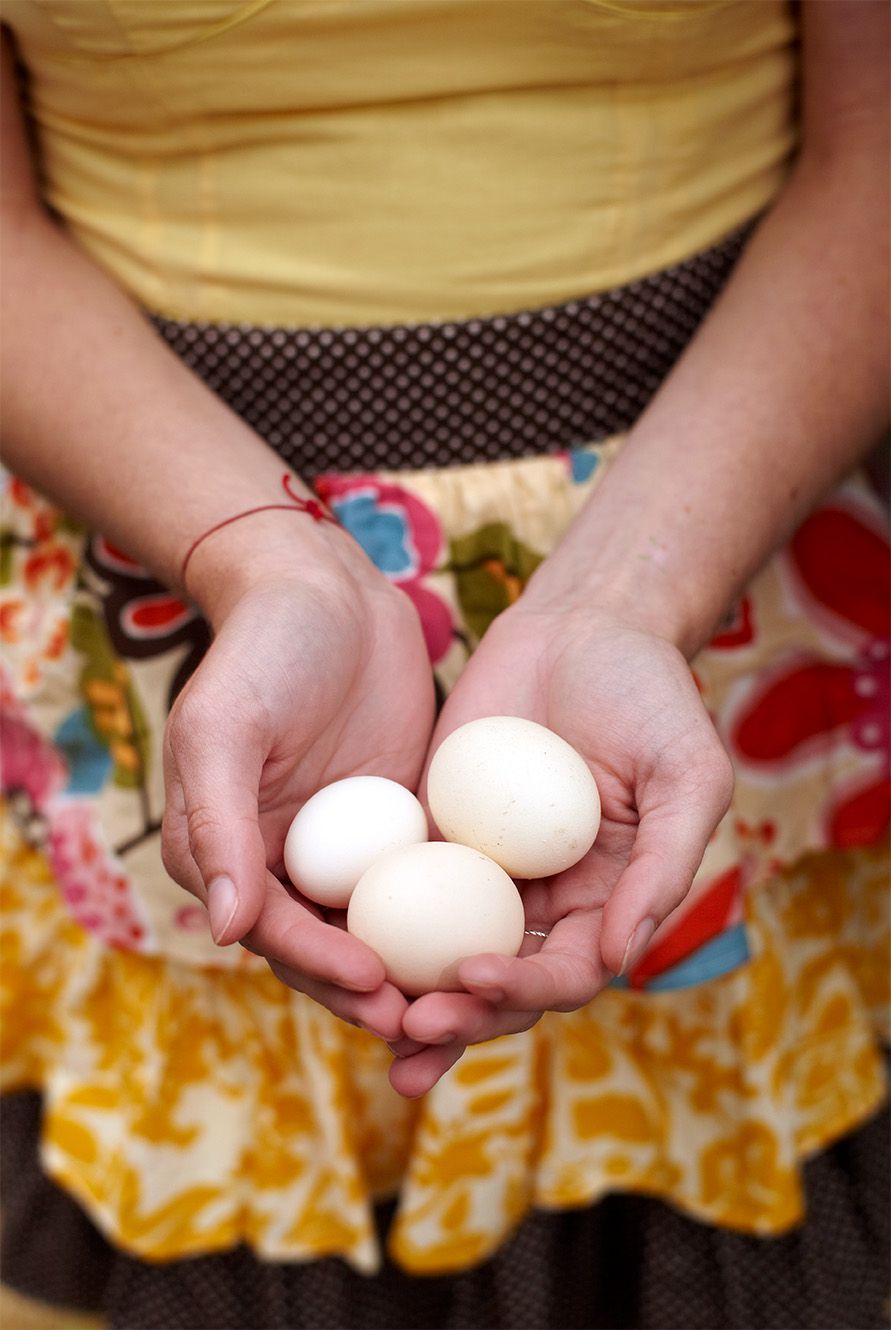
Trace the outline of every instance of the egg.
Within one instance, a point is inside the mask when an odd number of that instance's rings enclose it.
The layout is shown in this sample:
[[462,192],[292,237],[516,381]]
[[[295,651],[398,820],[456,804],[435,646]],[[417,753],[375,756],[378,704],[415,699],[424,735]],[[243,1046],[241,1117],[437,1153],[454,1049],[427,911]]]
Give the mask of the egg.
[[408,995],[460,989],[457,972],[460,961],[470,956],[488,952],[514,957],[523,942],[525,923],[524,906],[515,884],[499,866],[479,852],[463,845],[432,841],[394,851],[377,860],[361,877],[350,899],[347,917],[347,930],[372,948],[383,960],[389,980]]
[[327,907],[345,907],[358,880],[379,856],[391,850],[426,841],[428,829],[424,809],[411,791],[398,783],[380,776],[354,776],[329,784],[318,791],[300,809],[291,823],[284,845],[284,865],[291,882],[307,897]]
[[562,737],[536,722],[512,716],[493,716],[473,720],[451,733],[435,752],[428,772],[427,797],[432,817],[445,840],[470,846],[495,860],[510,876],[523,879],[551,876],[572,866],[590,850],[600,826],[600,800],[596,783],[586,762]]

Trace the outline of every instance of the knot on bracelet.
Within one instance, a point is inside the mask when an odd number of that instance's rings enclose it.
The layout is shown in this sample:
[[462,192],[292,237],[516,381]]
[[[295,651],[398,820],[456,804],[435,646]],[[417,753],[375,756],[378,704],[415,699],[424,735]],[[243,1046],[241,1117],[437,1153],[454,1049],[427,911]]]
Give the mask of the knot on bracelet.
[[329,521],[336,524],[336,519],[330,511],[316,498],[305,499],[293,491],[291,487],[291,478],[287,472],[282,476],[282,485],[293,506],[299,510],[311,516],[314,521]]
[[192,542],[183,559],[180,571],[180,579],[184,586],[186,572],[191,558],[201,543],[216,532],[229,525],[246,517],[265,511],[280,510],[304,513],[310,516],[314,522],[327,521],[337,525],[337,521],[333,514],[317,498],[304,498],[292,490],[290,474],[286,473],[282,477],[282,486],[289,502],[265,504],[250,508],[224,519],[207,529]]

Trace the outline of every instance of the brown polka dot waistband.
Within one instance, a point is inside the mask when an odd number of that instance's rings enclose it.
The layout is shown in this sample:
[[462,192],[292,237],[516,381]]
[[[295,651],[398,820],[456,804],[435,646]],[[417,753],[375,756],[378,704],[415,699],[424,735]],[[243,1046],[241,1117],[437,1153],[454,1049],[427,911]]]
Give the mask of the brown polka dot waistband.
[[706,251],[658,273],[607,292],[532,311],[463,321],[378,327],[310,329],[181,322],[154,316],[153,324],[175,352],[303,477],[331,471],[436,467],[541,454],[605,437],[631,426],[683,350],[726,281],[753,227],[749,223]]

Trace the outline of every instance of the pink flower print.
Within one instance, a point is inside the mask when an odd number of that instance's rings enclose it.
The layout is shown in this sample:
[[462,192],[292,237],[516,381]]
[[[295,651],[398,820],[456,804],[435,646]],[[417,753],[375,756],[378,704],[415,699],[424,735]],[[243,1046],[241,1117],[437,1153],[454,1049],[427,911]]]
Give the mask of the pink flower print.
[[318,495],[332,509],[341,525],[352,534],[378,568],[392,580],[400,584],[429,572],[435,567],[441,555],[443,540],[439,520],[429,507],[402,487],[380,482],[373,476],[350,476],[324,475],[316,481]]
[[26,722],[20,708],[0,711],[0,781],[4,798],[23,837],[30,845],[39,845],[44,841],[46,832],[45,811],[52,796],[64,786],[67,775],[65,765],[53,747]]
[[107,945],[127,950],[147,950],[148,923],[124,866],[109,850],[103,839],[94,808],[85,801],[60,799],[55,802],[50,814],[49,853],[51,863],[64,900],[74,918]]
[[372,476],[324,475],[316,483],[317,494],[329,506],[343,527],[355,538],[378,568],[411,599],[419,615],[431,663],[436,664],[447,652],[453,639],[454,627],[450,608],[422,579],[434,569],[442,554],[444,538],[436,514],[418,498],[399,486],[383,483]]
[[2,757],[2,787],[4,795],[17,790],[24,791],[35,809],[43,812],[51,795],[64,786],[66,776],[65,765],[50,744],[20,717],[4,713],[0,717],[0,753]]
[[398,584],[400,588],[412,601],[419,616],[431,665],[435,665],[446,655],[452,643],[454,635],[454,626],[450,609],[437,594],[417,581]]
[[181,906],[175,913],[174,921],[177,927],[183,931],[204,933],[208,932],[208,916],[204,907],[196,903]]

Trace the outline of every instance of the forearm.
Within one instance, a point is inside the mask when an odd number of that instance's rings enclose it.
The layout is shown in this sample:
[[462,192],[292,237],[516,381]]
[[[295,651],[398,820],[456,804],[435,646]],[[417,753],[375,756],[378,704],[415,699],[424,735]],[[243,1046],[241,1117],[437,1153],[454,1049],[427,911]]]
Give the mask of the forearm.
[[803,151],[775,207],[761,224],[716,306],[626,441],[626,445],[552,558],[543,565],[527,590],[532,606],[543,600],[619,615],[671,639],[689,656],[706,642],[728,604],[784,537],[887,428],[888,404],[888,9],[883,0],[803,3]]
[[[3,385],[3,452],[8,465],[90,527],[100,530],[172,587],[178,585],[182,558],[193,540],[214,523],[245,508],[284,500],[280,484],[284,466],[271,450],[167,349],[139,311],[51,222],[28,208],[17,215],[6,209],[2,234],[2,301],[5,329],[0,356]],[[273,512],[250,518],[251,533],[232,527],[195,554],[189,586],[198,596],[211,572],[210,545],[239,561],[252,541],[274,559],[278,544],[282,558],[299,556],[299,545],[327,547],[333,538],[308,520]]]
[[574,603],[632,608],[641,621],[675,641],[689,657],[707,641],[727,605],[778,544],[880,435],[887,424],[888,334],[887,204],[881,167],[867,155],[860,163],[801,163],[772,214],[765,219],[714,311],[629,436],[621,453],[530,592],[563,595]]

